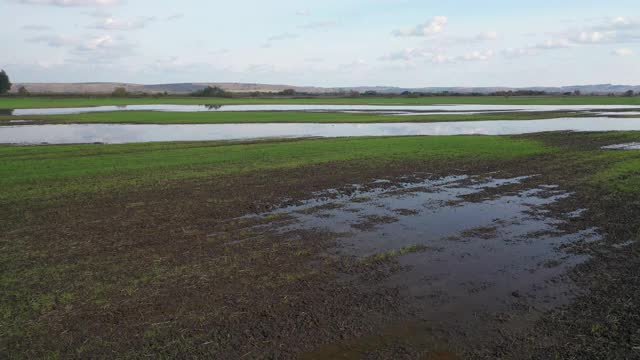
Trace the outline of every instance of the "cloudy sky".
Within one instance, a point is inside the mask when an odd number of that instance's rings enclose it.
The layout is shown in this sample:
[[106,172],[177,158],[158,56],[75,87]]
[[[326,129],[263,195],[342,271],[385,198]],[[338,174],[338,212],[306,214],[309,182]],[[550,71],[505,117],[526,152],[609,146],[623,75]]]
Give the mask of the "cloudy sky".
[[74,82],[107,81],[150,83],[205,81],[248,82],[327,86],[387,85],[410,87],[419,86],[550,86],[599,83],[640,84],[640,0],[437,0],[268,0],[179,0],[0,0],[1,43],[0,68],[6,69],[14,82]]

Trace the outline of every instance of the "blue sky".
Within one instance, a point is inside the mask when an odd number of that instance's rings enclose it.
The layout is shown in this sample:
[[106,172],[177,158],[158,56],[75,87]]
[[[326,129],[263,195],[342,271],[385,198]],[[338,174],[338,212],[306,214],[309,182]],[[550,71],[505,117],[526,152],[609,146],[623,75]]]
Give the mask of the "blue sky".
[[327,86],[387,85],[408,87],[429,86],[550,86],[601,83],[640,84],[640,0],[562,0],[521,1],[517,0],[333,0],[313,1],[291,0],[242,0],[228,1],[180,0],[0,0],[0,20],[4,27],[1,36],[0,68],[5,68],[15,82],[78,82],[105,81],[155,83],[204,81],[268,83]]

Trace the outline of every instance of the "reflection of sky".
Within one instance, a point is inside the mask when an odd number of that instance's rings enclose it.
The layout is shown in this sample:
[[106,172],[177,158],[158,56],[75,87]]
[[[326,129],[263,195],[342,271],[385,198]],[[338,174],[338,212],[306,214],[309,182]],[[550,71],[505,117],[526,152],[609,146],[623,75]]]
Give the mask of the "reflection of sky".
[[13,115],[19,116],[40,115],[61,115],[94,112],[133,111],[194,112],[220,111],[224,112],[253,111],[335,111],[339,112],[362,111],[452,111],[474,114],[473,113],[492,111],[573,111],[596,110],[627,109],[636,109],[640,110],[640,106],[606,105],[520,105],[516,106],[506,105],[423,105],[419,106],[399,105],[225,105],[220,107],[203,105],[180,105],[158,104],[156,105],[130,105],[69,108],[16,109],[13,111]]
[[168,141],[224,140],[278,137],[327,137],[439,135],[507,135],[551,131],[621,131],[640,130],[640,119],[628,118],[620,118],[614,119],[602,117],[598,118],[564,118],[544,120],[510,121],[486,121],[430,123],[318,124],[292,123],[258,124],[135,125],[113,124],[30,125],[0,127],[0,143],[91,143],[95,142],[114,143]]
[[633,143],[617,144],[616,145],[604,146],[603,149],[622,150],[640,150],[640,143],[634,142]]

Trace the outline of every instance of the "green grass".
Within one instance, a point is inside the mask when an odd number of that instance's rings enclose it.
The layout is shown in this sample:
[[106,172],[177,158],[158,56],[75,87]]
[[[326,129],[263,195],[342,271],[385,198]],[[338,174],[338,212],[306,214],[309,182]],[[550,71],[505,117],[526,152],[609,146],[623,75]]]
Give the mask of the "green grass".
[[589,161],[602,161],[610,164],[607,168],[593,175],[592,179],[592,183],[599,186],[606,187],[615,192],[630,193],[636,193],[640,192],[640,151],[610,150],[605,150],[605,152],[591,157]]
[[511,98],[486,96],[476,97],[430,97],[416,98],[392,97],[328,98],[302,98],[298,99],[274,98],[244,98],[234,99],[179,97],[153,98],[111,98],[107,97],[85,98],[11,97],[0,97],[0,109],[55,107],[76,107],[118,105],[153,104],[258,104],[367,104],[392,105],[419,105],[442,104],[492,104],[515,105],[640,105],[640,97],[573,96],[509,97]]
[[24,116],[18,117],[0,116],[0,124],[15,119],[26,119],[35,120],[39,123],[54,123],[58,124],[71,123],[115,123],[138,124],[190,124],[251,123],[379,123],[402,122],[428,122],[506,120],[527,120],[585,116],[574,112],[520,112],[473,114],[469,115],[459,114],[396,116],[387,116],[378,114],[329,113],[307,112],[171,112],[134,111],[130,112],[108,112],[44,116]]
[[0,146],[0,203],[72,195],[140,186],[157,185],[177,180],[201,178],[219,175],[230,175],[259,170],[290,168],[336,161],[358,160],[382,164],[386,162],[431,159],[464,158],[471,161],[475,159],[505,159],[543,153],[551,151],[536,141],[490,136],[485,137],[454,136],[450,137],[412,137],[329,139],[255,143],[249,144],[210,142],[188,143],[153,143],[147,144],[42,146],[27,147]]

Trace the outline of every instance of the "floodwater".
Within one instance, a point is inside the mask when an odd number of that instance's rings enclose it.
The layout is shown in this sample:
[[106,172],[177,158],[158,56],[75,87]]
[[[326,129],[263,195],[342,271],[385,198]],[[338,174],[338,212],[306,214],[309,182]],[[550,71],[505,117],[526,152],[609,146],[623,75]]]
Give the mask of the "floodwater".
[[640,143],[636,142],[631,142],[633,143],[627,143],[611,145],[602,147],[603,149],[616,150],[640,150]]
[[468,114],[474,114],[488,112],[511,111],[515,112],[524,111],[528,112],[559,111],[577,112],[590,111],[623,110],[640,110],[640,106],[620,105],[413,105],[283,105],[181,105],[157,104],[155,105],[137,105],[105,106],[66,108],[45,108],[1,110],[8,115],[22,116],[41,115],[61,115],[98,112],[129,111],[193,112],[209,112],[286,111],[350,112],[377,112],[389,114],[419,114],[426,115],[431,114],[436,115],[451,112],[462,112]]
[[358,124],[346,123],[332,124],[298,123],[246,124],[202,124],[154,125],[98,124],[40,125],[21,125],[0,127],[0,143],[23,144],[118,143],[182,141],[235,140],[244,139],[275,138],[318,137],[393,136],[458,135],[509,135],[553,131],[640,131],[640,118],[615,118],[597,117],[595,118],[563,118],[539,120],[450,122],[410,123],[374,123]]
[[414,307],[416,316],[434,323],[474,327],[473,322],[482,322],[482,314],[508,313],[509,319],[516,309],[526,309],[521,315],[529,320],[551,308],[568,302],[575,294],[576,289],[566,275],[569,269],[586,260],[585,256],[572,254],[564,249],[571,244],[596,241],[601,238],[596,229],[587,228],[576,232],[563,231],[559,227],[568,220],[581,216],[581,212],[554,214],[545,207],[572,195],[552,185],[523,186],[530,177],[498,178],[490,174],[486,176],[455,176],[417,182],[394,184],[379,182],[357,189],[348,195],[334,190],[315,194],[315,198],[298,205],[281,208],[266,214],[244,217],[252,219],[286,219],[241,230],[258,233],[275,232],[284,238],[298,230],[318,230],[339,234],[338,245],[330,253],[352,257],[366,263],[384,257],[398,261],[402,270],[387,277],[380,285],[401,289],[401,293]]

